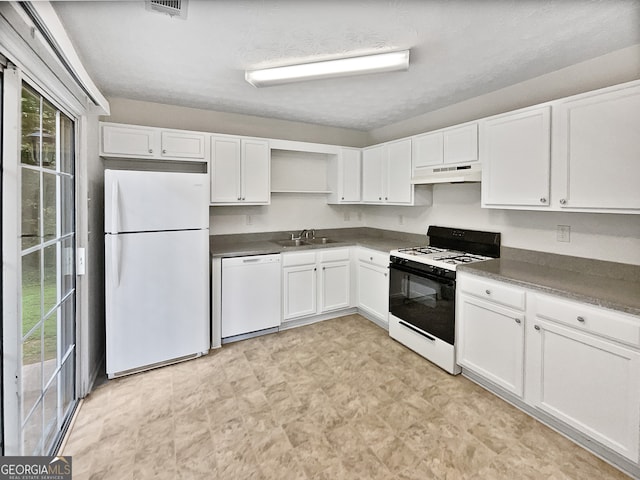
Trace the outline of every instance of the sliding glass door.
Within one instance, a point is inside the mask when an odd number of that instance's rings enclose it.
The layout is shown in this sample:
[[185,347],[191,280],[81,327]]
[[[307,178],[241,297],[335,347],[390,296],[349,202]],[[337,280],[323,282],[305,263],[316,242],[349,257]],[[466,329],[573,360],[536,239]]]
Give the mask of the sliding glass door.
[[21,95],[20,202],[21,305],[19,322],[20,364],[19,398],[21,450],[23,455],[45,455],[51,453],[57,444],[64,424],[72,411],[75,400],[75,281],[74,122],[34,89],[23,83]]

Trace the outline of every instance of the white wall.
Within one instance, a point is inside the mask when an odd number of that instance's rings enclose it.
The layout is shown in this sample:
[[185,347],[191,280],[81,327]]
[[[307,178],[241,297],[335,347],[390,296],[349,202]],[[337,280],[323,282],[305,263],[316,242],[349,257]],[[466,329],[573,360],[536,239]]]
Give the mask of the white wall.
[[[327,196],[323,194],[272,194],[270,206],[244,206],[210,207],[210,234],[250,233],[261,232],[287,231],[296,232],[306,228],[321,229],[359,227],[364,226],[364,218],[361,213],[359,221],[357,212],[362,211],[360,206],[336,205],[327,205]],[[250,216],[251,225],[247,225],[247,215]],[[350,219],[345,221],[345,213]]]
[[88,332],[89,336],[89,365],[90,381],[94,380],[95,376],[100,373],[98,369],[102,367],[105,351],[105,333],[104,272],[104,169],[102,160],[99,156],[98,145],[99,132],[98,117],[91,116],[88,123],[90,127],[88,134],[91,139],[87,162],[87,186],[88,228],[87,261],[87,275],[89,286]]
[[640,44],[616,51],[524,82],[483,95],[422,115],[369,132],[371,144],[387,141],[450,126],[564,97],[635,80],[640,78]]
[[[434,199],[432,207],[397,207],[363,206],[366,227],[392,229],[413,233],[424,234],[429,225],[438,225],[501,232],[503,246],[640,265],[640,218],[636,215],[525,211],[486,209],[480,208],[480,183],[464,184],[445,184],[433,186]],[[556,242],[556,225],[569,225],[571,230],[570,243]],[[400,214],[404,224],[400,225]]]
[[362,131],[254,116],[228,113],[177,106],[120,98],[109,98],[111,112],[110,116],[101,119],[111,122],[220,133],[301,141],[358,147],[366,146],[369,141],[369,135]]

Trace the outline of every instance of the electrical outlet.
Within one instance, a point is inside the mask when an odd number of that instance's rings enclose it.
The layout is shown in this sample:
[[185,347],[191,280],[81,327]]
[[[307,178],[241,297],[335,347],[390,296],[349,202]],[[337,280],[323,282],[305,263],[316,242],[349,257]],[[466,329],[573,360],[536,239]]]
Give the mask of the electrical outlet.
[[400,225],[404,225],[404,216],[401,214],[399,214],[398,217],[398,224]]
[[253,224],[253,220],[251,215],[247,214],[246,217],[246,225],[251,225]]
[[349,211],[345,211],[344,214],[344,219],[345,223],[346,221],[350,221],[351,217],[351,216]]
[[557,225],[557,241],[560,242],[570,242],[570,235],[571,227],[568,225]]

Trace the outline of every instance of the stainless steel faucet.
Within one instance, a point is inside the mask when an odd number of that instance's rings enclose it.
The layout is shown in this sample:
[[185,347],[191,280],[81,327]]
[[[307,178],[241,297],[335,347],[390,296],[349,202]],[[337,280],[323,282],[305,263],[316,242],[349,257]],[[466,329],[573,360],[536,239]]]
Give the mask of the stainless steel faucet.
[[315,229],[307,230],[309,229],[303,229],[296,237],[292,232],[291,236],[291,240],[299,240],[303,238],[303,235],[307,240],[309,237],[309,233],[313,233],[311,238],[315,238]]

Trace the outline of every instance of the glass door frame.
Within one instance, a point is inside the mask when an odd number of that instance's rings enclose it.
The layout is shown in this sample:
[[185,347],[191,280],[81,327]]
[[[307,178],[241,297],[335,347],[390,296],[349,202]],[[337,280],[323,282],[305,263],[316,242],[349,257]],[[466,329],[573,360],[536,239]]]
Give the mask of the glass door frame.
[[[3,397],[3,455],[21,455],[23,446],[22,429],[23,412],[21,410],[22,379],[21,364],[22,321],[20,316],[21,308],[21,273],[22,251],[20,234],[21,230],[21,198],[20,194],[21,172],[21,135],[22,91],[23,81],[46,99],[73,121],[74,181],[77,175],[79,134],[79,118],[60,106],[35,82],[26,77],[20,69],[10,65],[4,72],[3,108],[2,179],[2,231],[3,271],[2,275],[3,297],[2,305],[3,313],[3,373],[2,377]],[[73,364],[74,369],[73,380],[74,393],[70,412],[78,405],[78,388],[79,352],[78,348],[80,315],[78,308],[79,301],[77,292],[78,278],[74,271],[75,282],[74,323],[73,333],[75,346]],[[78,205],[76,184],[73,192],[74,252],[78,245],[77,229]],[[67,423],[73,415],[68,415]],[[44,450],[41,454],[49,454]]]

